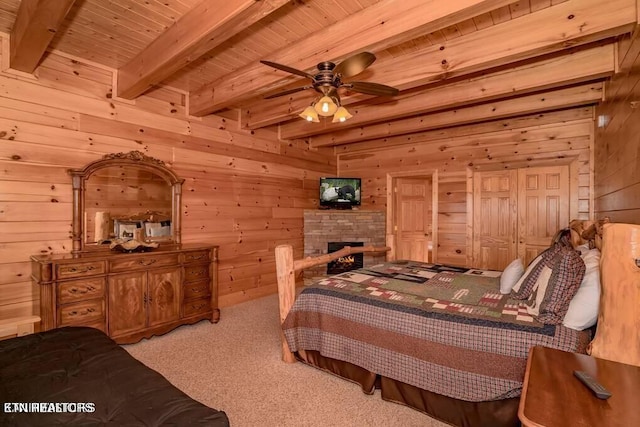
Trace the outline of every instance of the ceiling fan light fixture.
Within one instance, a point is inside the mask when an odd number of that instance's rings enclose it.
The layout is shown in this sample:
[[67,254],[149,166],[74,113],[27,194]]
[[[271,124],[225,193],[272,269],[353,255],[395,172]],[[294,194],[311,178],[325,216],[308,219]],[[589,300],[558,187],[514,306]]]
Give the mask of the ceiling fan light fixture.
[[345,87],[351,91],[374,96],[396,96],[400,91],[396,88],[379,83],[363,82],[343,82],[342,79],[354,76],[362,72],[377,59],[372,52],[360,52],[349,57],[337,64],[330,61],[324,61],[317,64],[317,74],[311,74],[286,65],[264,60],[259,60],[262,64],[293,74],[311,79],[311,83],[307,85],[285,90],[265,96],[265,100],[298,92],[307,89],[312,89],[321,94],[320,99],[314,102],[298,116],[310,122],[319,122],[319,116],[326,117],[332,117],[332,123],[338,123],[343,122],[353,117],[341,104],[339,89]]
[[338,106],[334,99],[330,97],[325,95],[318,100],[314,106],[315,110],[319,115],[327,117],[334,115],[334,114],[338,108]]
[[333,118],[332,123],[338,123],[343,122],[353,117],[344,106],[340,106],[336,111]]
[[319,119],[318,114],[313,106],[309,105],[311,106],[306,107],[305,110],[298,116],[309,122],[319,122]]

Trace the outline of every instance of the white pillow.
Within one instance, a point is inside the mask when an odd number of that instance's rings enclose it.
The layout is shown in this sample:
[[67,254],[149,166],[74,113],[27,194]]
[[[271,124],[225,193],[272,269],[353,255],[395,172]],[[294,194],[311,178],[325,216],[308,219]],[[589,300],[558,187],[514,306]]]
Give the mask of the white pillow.
[[563,325],[569,328],[579,330],[583,330],[592,326],[597,322],[601,289],[600,286],[600,251],[596,248],[587,251],[581,255],[586,267],[585,275],[577,292],[571,301],[567,312],[563,320]]
[[576,250],[580,252],[581,256],[583,256],[590,250],[589,245],[590,244],[586,243],[575,247]]
[[521,258],[517,258],[509,264],[505,269],[502,274],[500,278],[500,292],[503,294],[509,294],[516,283],[522,277],[524,273],[524,267]]

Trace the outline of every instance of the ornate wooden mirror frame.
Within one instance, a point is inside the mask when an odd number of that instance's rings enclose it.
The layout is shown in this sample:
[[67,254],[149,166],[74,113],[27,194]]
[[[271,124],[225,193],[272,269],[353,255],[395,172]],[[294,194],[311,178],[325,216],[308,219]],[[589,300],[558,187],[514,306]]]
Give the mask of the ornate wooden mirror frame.
[[72,253],[78,253],[88,250],[90,246],[99,249],[100,245],[86,244],[85,239],[85,222],[86,182],[95,172],[108,167],[126,166],[149,172],[162,178],[171,190],[171,239],[167,240],[178,245],[181,241],[181,225],[180,212],[182,184],[185,180],[180,178],[160,160],[150,157],[139,151],[133,151],[126,153],[105,154],[102,159],[93,162],[81,169],[69,169],[68,173],[72,176],[73,200],[72,245]]

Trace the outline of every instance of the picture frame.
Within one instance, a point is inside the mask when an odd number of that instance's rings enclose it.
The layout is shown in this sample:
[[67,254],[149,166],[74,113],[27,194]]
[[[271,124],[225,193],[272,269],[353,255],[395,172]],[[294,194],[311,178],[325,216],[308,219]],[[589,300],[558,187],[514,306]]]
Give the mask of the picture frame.
[[114,232],[116,239],[130,239],[143,240],[144,230],[143,223],[140,221],[125,221],[116,219],[114,222]]
[[172,234],[172,229],[171,220],[155,222],[145,222],[144,227],[145,235],[150,239],[161,239],[170,238]]

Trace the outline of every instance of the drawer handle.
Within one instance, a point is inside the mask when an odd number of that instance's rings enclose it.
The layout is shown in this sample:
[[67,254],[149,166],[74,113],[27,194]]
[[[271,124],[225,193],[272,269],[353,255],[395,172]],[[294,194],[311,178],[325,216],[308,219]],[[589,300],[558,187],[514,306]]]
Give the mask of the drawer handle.
[[138,263],[139,265],[148,266],[153,264],[157,262],[157,259],[152,259],[148,260],[140,260]]
[[204,270],[192,270],[190,273],[191,276],[201,276],[206,274],[206,271]]
[[87,311],[81,312],[79,312],[75,310],[70,312],[69,313],[70,316],[83,315],[84,315],[95,312],[95,309],[93,308],[89,308],[85,310]]
[[84,273],[95,270],[97,268],[94,266],[91,266],[83,268],[82,269],[74,267],[70,267],[68,270],[68,272],[73,273],[79,272],[80,273]]
[[201,304],[200,304],[196,306],[197,305],[192,305],[192,309],[194,310],[198,310],[205,306],[205,304],[203,303]]
[[207,256],[204,254],[200,254],[202,255],[192,255],[189,257],[191,261],[192,260],[199,260],[204,258]]
[[82,290],[79,289],[74,287],[69,290],[69,293],[74,294],[85,294],[88,292],[92,292],[96,290],[96,288],[92,286],[87,286],[89,287],[86,287]]

